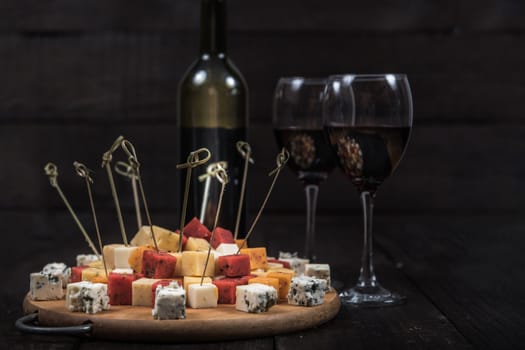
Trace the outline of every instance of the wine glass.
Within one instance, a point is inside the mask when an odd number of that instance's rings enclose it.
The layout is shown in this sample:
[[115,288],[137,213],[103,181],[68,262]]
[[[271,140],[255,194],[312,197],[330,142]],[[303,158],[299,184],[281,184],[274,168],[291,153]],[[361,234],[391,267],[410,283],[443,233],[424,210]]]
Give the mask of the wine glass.
[[315,250],[315,222],[318,192],[320,183],[325,180],[336,164],[336,160],[324,134],[322,114],[322,102],[326,80],[321,78],[283,77],[278,82],[275,90],[273,104],[273,124],[275,136],[280,148],[284,147],[289,151],[290,155],[288,166],[303,184],[306,196],[306,231],[304,257],[312,261],[316,261]]
[[324,94],[323,113],[326,132],[333,150],[339,161],[339,166],[359,192],[363,208],[364,222],[364,244],[360,274],[357,285],[340,293],[342,303],[358,306],[383,306],[403,303],[407,299],[384,288],[377,282],[373,267],[372,232],[372,220],[373,202],[378,188],[394,171],[401,159],[409,139],[412,123],[412,101],[411,92],[406,75],[400,74],[379,74],[375,75],[343,75],[329,77]]

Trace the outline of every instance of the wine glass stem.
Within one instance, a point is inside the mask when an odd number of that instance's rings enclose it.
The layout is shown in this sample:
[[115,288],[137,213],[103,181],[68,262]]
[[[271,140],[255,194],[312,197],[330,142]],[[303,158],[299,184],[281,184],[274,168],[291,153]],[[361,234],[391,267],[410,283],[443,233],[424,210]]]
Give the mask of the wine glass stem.
[[373,201],[374,197],[370,192],[366,191],[361,193],[361,198],[363,210],[364,228],[364,242],[361,265],[360,276],[357,284],[362,287],[375,287],[377,284],[373,266],[373,256],[372,233],[373,209],[374,205]]
[[305,258],[315,261],[316,257],[314,253],[315,243],[315,224],[318,194],[319,190],[319,186],[315,184],[309,184],[305,186],[306,204],[306,228],[305,251],[304,249]]

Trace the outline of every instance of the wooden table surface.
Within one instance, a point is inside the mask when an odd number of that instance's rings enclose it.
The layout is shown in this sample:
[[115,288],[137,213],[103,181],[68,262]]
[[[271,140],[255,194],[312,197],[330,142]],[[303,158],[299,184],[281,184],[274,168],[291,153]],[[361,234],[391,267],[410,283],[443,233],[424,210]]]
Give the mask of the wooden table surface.
[[[335,348],[358,349],[519,349],[525,342],[525,275],[522,271],[525,261],[523,250],[523,219],[513,215],[490,216],[479,214],[462,215],[458,213],[434,215],[383,215],[379,209],[375,219],[375,265],[379,281],[385,286],[408,296],[408,302],[402,306],[377,309],[362,309],[344,306],[333,320],[317,328],[280,336],[218,343],[190,344],[126,344],[95,339],[58,336],[42,336],[22,334],[15,330],[14,321],[22,315],[21,304],[28,287],[28,275],[35,267],[55,259],[73,260],[70,252],[60,249],[53,253],[52,247],[64,244],[46,235],[45,228],[38,240],[24,246],[15,245],[8,254],[17,264],[10,264],[7,274],[8,287],[2,289],[1,307],[5,310],[1,319],[4,346],[9,349],[147,349],[284,349],[324,349]],[[335,216],[321,215],[318,220],[318,253],[320,260],[331,264],[334,279],[344,281],[347,287],[354,283],[358,275],[361,244],[361,218],[357,216]],[[280,250],[300,249],[291,237],[302,238],[303,220],[301,216],[282,216],[275,214],[264,216],[252,243],[266,242],[270,254],[275,254]],[[4,226],[22,234],[39,223],[49,221],[52,215],[55,221],[70,220],[64,213],[16,214],[3,213],[0,218]],[[66,242],[72,250],[79,249],[81,241]]]

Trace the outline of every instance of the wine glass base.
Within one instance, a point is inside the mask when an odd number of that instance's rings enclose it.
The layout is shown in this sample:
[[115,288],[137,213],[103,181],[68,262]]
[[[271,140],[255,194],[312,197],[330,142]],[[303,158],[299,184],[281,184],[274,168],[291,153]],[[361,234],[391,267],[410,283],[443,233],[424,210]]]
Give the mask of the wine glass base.
[[356,286],[339,294],[340,299],[342,304],[358,307],[381,307],[399,305],[405,303],[407,299],[406,297],[395,293],[393,293],[377,284],[376,286]]

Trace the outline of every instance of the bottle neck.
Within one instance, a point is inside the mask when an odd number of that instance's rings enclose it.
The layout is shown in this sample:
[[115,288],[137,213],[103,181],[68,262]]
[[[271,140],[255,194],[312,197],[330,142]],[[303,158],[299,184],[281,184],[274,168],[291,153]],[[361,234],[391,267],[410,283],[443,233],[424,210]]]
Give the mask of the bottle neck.
[[200,46],[200,51],[201,55],[206,54],[215,55],[222,54],[226,54],[226,0],[201,0],[201,23]]

